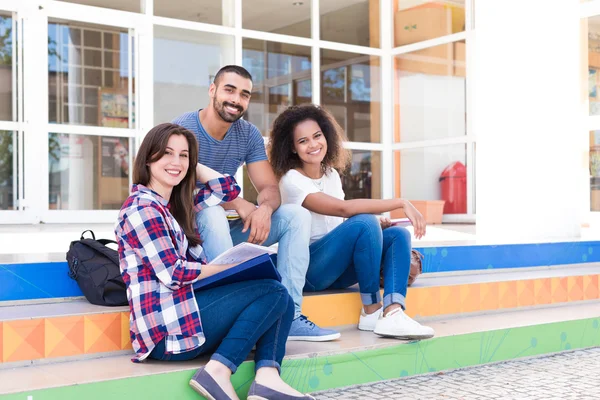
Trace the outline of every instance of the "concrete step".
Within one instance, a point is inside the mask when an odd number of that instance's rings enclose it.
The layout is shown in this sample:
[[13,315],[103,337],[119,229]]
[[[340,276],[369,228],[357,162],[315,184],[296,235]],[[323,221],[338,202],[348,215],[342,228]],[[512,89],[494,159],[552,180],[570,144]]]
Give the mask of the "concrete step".
[[[418,319],[447,316],[490,313],[498,311],[600,300],[599,284],[600,264],[584,264],[552,267],[529,268],[522,271],[506,270],[464,274],[456,276],[446,275],[428,276],[424,274],[407,292],[407,314]],[[6,303],[0,310],[0,368],[70,359],[79,359],[131,352],[129,333],[129,307],[101,307],[90,304],[84,299],[72,299],[56,303],[18,305]],[[346,290],[307,293],[303,305],[303,313],[316,323],[325,327],[357,324],[361,305],[357,287]]]
[[[309,392],[412,375],[458,368],[600,345],[600,300],[582,303],[550,306],[527,310],[505,310],[494,314],[430,318],[428,324],[436,330],[436,337],[426,341],[407,342],[381,338],[369,332],[358,331],[355,326],[340,327],[342,339],[326,343],[289,342],[281,376],[298,390]],[[157,362],[150,360],[141,364],[131,363],[129,354],[102,358],[5,369],[0,370],[0,396],[1,400],[107,399],[163,399],[167,398],[188,399],[199,398],[186,384],[194,371],[206,362],[206,358],[180,363]],[[233,382],[240,396],[245,396],[253,377],[253,363],[247,360],[233,377]]]

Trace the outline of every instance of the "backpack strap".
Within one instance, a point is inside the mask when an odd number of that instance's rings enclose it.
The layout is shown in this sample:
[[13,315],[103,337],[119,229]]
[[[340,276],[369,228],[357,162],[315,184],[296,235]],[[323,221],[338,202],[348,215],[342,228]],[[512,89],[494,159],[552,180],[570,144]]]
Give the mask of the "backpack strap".
[[94,232],[91,230],[87,230],[83,231],[81,235],[80,240],[84,240],[84,236],[86,232],[90,232],[92,236],[92,239],[95,240],[96,240]]

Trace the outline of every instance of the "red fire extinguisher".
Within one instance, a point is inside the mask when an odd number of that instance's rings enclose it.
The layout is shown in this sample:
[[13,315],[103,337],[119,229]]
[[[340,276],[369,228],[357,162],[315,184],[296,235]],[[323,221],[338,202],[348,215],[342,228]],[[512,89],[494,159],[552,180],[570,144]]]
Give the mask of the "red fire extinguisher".
[[441,187],[441,196],[444,201],[445,199],[444,214],[466,214],[467,210],[466,197],[466,168],[464,164],[457,161],[447,166],[441,174],[439,180]]

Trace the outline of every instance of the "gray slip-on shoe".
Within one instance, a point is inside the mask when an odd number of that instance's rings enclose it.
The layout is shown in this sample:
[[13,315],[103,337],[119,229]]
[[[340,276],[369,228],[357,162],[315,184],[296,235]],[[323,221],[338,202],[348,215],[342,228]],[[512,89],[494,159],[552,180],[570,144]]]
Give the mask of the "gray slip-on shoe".
[[249,390],[247,400],[316,400],[313,396],[307,395],[299,396],[293,396],[283,393],[277,391],[257,383],[253,382]]
[[203,367],[196,372],[189,382],[190,386],[198,393],[203,396],[208,400],[231,400],[231,399]]

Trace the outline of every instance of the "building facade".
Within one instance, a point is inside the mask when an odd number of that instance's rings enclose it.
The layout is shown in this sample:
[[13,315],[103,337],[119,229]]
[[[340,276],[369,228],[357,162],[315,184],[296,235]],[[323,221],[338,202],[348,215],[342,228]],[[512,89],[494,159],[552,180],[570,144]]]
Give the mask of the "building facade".
[[[541,215],[552,210],[534,205],[543,197],[539,187],[530,184],[567,149],[573,165],[544,184],[577,183],[562,199],[571,211],[553,236],[574,236],[582,223],[593,223],[600,208],[600,92],[600,1],[558,0],[550,13],[545,2],[451,0],[221,0],[67,0],[0,0],[0,223],[112,222],[129,191],[133,156],[143,136],[152,126],[208,104],[208,87],[220,66],[236,63],[245,66],[255,78],[250,108],[245,118],[258,127],[266,138],[274,117],[289,105],[311,102],[328,107],[346,132],[353,161],[343,180],[347,198],[380,198],[403,197],[432,207],[447,199],[443,220],[451,222],[481,222],[483,232],[518,212],[519,203],[497,197],[497,192],[519,196],[515,188],[525,187],[527,215]],[[539,124],[544,103],[556,103],[573,105]],[[256,197],[243,169],[238,174],[246,199]],[[553,138],[547,143],[532,125],[519,120],[522,115]],[[573,51],[538,58],[545,47]],[[569,124],[571,133],[554,134],[562,122]],[[531,155],[525,160],[511,156],[515,149]],[[566,91],[552,90],[558,80]],[[530,110],[515,107],[520,103],[532,105]],[[523,71],[534,71],[535,75],[523,77]],[[563,142],[572,137],[570,148]],[[505,179],[498,169],[506,169]]]

